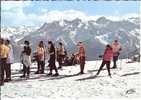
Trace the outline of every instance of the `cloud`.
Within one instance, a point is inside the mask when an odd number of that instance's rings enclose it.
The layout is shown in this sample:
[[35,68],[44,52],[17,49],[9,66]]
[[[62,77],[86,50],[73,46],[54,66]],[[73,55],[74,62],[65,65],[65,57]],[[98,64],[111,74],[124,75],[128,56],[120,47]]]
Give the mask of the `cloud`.
[[34,23],[31,19],[31,21],[28,20],[32,18],[28,18],[28,16],[23,12],[24,8],[30,6],[31,2],[32,1],[25,1],[27,2],[21,1],[17,1],[19,2],[13,1],[7,1],[9,2],[2,1],[1,4],[1,24],[3,25],[7,24],[8,25],[14,26],[19,25],[17,26],[22,25],[27,25],[25,24],[29,25],[33,25]]
[[46,22],[51,23],[49,22],[57,21],[65,19],[68,20],[72,20],[78,18],[85,22],[89,20],[96,20],[100,17],[104,16],[109,19],[112,20],[121,20],[126,19],[130,17],[139,17],[139,15],[137,14],[129,14],[117,16],[111,16],[99,15],[91,16],[81,11],[75,10],[66,10],[62,11],[56,10],[52,11],[48,11],[48,9],[42,8],[40,11],[42,12],[39,14],[34,13],[30,13],[28,14],[24,13],[24,8],[30,6],[31,2],[30,1],[26,2],[22,1],[17,2],[11,1],[13,2],[2,2],[1,7],[2,8],[1,17],[2,17],[1,24],[5,26],[8,25],[18,26],[22,25],[35,26],[39,26],[44,23]]
[[84,19],[82,20],[86,21],[88,16],[84,13],[79,11],[71,10],[60,11],[54,10],[56,11],[51,11],[46,14],[45,14],[42,16],[43,20],[45,18],[47,22],[50,22],[64,19],[68,20],[72,20],[77,18]]
[[10,10],[11,12],[11,9],[21,9],[30,5],[31,3],[31,1],[25,1],[27,2],[21,1],[16,2],[18,1],[1,1],[1,8],[2,12],[4,10]]

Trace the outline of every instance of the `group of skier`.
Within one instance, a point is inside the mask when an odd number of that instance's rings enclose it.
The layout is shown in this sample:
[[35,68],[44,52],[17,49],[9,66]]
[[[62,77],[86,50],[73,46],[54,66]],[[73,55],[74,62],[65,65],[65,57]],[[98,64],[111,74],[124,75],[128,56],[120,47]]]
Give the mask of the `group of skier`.
[[[47,76],[58,76],[59,74],[58,69],[62,69],[62,66],[65,65],[73,65],[74,62],[80,64],[80,72],[77,74],[84,74],[85,63],[86,57],[86,51],[85,46],[83,42],[78,42],[76,46],[80,49],[79,50],[78,53],[74,54],[72,54],[70,61],[66,60],[68,59],[66,48],[65,48],[63,43],[61,42],[59,42],[59,47],[57,48],[55,48],[55,46],[53,42],[52,41],[48,41],[48,47],[46,47],[44,42],[42,41],[40,41],[34,54],[34,60],[33,59],[32,54],[32,50],[29,41],[24,41],[24,46],[21,55],[21,62],[23,65],[23,71],[22,69],[23,75],[19,77],[24,78],[29,78],[30,76],[30,69],[32,62],[32,61],[36,61],[37,63],[37,72],[36,70],[35,74],[44,74],[45,69],[46,57],[50,58],[48,60],[49,74],[48,72]],[[14,61],[13,52],[12,46],[9,40],[0,39],[0,85],[3,85],[5,81],[6,82],[12,81],[11,80],[11,65],[13,62]],[[111,78],[110,67],[110,63],[113,57],[113,60],[114,64],[113,68],[117,68],[116,62],[117,62],[120,50],[121,50],[121,46],[117,39],[110,45],[106,45],[106,48],[103,55],[99,56],[103,58],[102,64],[101,65],[96,75],[97,76],[105,65],[106,65],[108,72],[108,73]],[[57,60],[59,65],[57,68],[56,63],[56,59]],[[53,70],[55,70],[55,74],[53,74]],[[4,77],[6,76],[6,78]],[[71,62],[73,63],[70,63]],[[5,74],[6,72],[6,75]]]

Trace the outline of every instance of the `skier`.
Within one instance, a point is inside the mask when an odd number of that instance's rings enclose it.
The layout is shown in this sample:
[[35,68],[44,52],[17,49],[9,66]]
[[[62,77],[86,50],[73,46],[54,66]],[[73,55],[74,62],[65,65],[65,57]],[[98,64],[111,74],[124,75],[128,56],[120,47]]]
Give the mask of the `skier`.
[[119,52],[121,51],[121,46],[119,42],[117,41],[119,40],[115,40],[112,44],[113,54],[113,64],[114,64],[112,68],[117,68],[117,64],[116,63],[120,54]]
[[0,39],[0,86],[4,85],[4,78],[5,74],[4,76],[5,69],[7,68],[7,61],[9,53],[9,47],[6,46],[5,43],[4,39]]
[[44,73],[45,61],[45,49],[43,41],[40,41],[38,46],[37,49],[37,60],[38,70],[34,73],[37,74],[43,74]]
[[[29,78],[30,71],[31,59],[31,55],[30,57],[31,53],[31,49],[29,45],[30,45],[29,41],[24,41],[25,47],[24,45],[23,56],[23,76],[22,74],[21,78],[26,78],[24,77]],[[27,73],[27,77],[26,75]]]
[[49,61],[49,65],[48,65],[50,69],[50,72],[46,75],[52,75],[53,68],[55,71],[57,73],[52,76],[58,76],[59,75],[58,72],[55,62],[56,55],[55,54],[55,48],[52,42],[53,41],[48,41],[48,46],[49,52],[48,50],[50,57],[48,63]]
[[108,69],[108,74],[111,78],[110,67],[110,63],[113,56],[113,51],[111,46],[110,45],[106,45],[106,48],[103,56],[103,60],[101,65],[96,75],[97,77],[104,66],[106,63],[107,71]]
[[80,73],[78,74],[84,74],[85,60],[85,48],[83,43],[81,42],[80,41],[77,45],[79,48],[79,54],[78,52],[80,66]]
[[58,69],[61,69],[62,67],[62,63],[64,60],[65,54],[65,50],[64,46],[60,41],[59,44],[58,52],[57,56],[59,65]]
[[9,48],[9,53],[7,61],[6,72],[6,77],[5,82],[7,82],[11,81],[11,65],[14,61],[13,50],[12,45],[11,45],[9,40],[6,40],[6,44]]

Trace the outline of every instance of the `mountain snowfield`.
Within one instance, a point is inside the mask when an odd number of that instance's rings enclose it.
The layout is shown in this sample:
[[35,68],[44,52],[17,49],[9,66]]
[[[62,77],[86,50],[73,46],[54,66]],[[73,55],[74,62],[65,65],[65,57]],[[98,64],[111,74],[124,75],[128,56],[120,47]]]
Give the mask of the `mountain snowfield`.
[[[50,100],[56,100],[60,99],[65,100],[71,99],[69,100],[82,100],[107,99],[133,99],[133,100],[141,98],[141,66],[140,62],[129,63],[125,63],[128,61],[124,59],[121,60],[121,58],[118,62],[118,69],[112,69],[111,68],[112,78],[109,77],[106,68],[103,69],[98,77],[94,77],[101,63],[101,60],[93,61],[87,61],[86,64],[85,70],[85,74],[81,75],[78,75],[79,69],[79,65],[71,66],[64,66],[62,70],[59,70],[59,72],[60,76],[56,77],[50,77],[46,76],[46,74],[39,75],[35,75],[34,72],[35,72],[37,68],[36,63],[32,63],[31,74],[30,79],[20,79],[19,77],[21,74],[20,75],[19,71],[22,67],[20,63],[14,63],[12,66],[12,81],[8,83],[5,83],[5,85],[1,87],[1,94],[2,100],[8,100],[12,99],[15,100],[19,100],[27,98],[33,100],[41,99]],[[49,72],[48,71],[47,68],[45,73]]]
[[1,29],[1,37],[12,40],[15,42],[17,42],[32,32],[33,32],[38,29],[38,27],[28,26],[14,27],[6,27],[2,26]]

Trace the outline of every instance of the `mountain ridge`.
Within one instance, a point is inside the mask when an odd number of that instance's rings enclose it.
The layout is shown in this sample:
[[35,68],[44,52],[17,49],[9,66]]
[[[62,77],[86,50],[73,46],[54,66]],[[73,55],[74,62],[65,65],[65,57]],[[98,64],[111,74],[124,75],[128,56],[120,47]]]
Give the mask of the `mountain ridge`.
[[29,40],[31,43],[33,50],[35,50],[36,46],[37,45],[39,40],[42,40],[46,42],[46,45],[48,40],[52,40],[56,43],[59,41],[63,41],[65,45],[66,48],[70,51],[72,51],[70,53],[76,52],[77,51],[72,48],[76,48],[76,44],[78,41],[82,41],[85,43],[87,50],[88,60],[96,59],[97,58],[99,54],[103,53],[104,47],[107,43],[108,44],[115,40],[113,39],[118,39],[121,43],[123,46],[123,54],[127,52],[127,49],[129,52],[137,48],[139,49],[139,39],[138,37],[140,36],[139,31],[139,23],[137,23],[139,18],[130,18],[127,20],[114,21],[110,20],[105,17],[101,17],[96,20],[82,21],[81,19],[77,18],[71,21],[66,20],[66,19],[58,21],[53,21],[55,22],[49,23],[45,22],[42,26],[37,28],[31,32],[30,32],[17,41],[16,40],[17,44],[19,44],[23,43],[24,40]]

